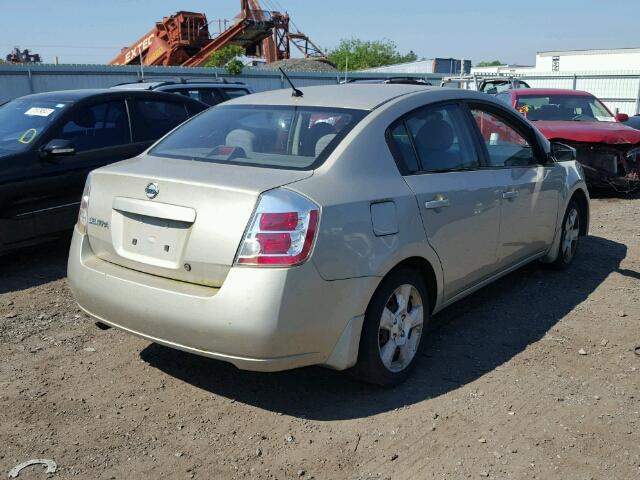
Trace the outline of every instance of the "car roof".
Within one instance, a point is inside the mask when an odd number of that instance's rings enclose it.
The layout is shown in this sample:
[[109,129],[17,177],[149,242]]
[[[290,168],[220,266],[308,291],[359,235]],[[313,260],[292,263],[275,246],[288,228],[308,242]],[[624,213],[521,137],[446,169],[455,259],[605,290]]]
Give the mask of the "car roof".
[[75,90],[65,90],[45,92],[32,94],[21,97],[22,98],[35,100],[69,102],[76,102],[92,96],[100,95],[110,93],[114,93],[107,89],[79,89]]
[[542,88],[531,88],[529,89],[510,89],[509,91],[514,93],[515,96],[533,96],[537,95],[544,96],[556,95],[577,96],[586,96],[593,97],[593,95],[585,91],[574,90],[570,89]]
[[[24,96],[19,98],[33,100],[61,102],[75,103],[92,98],[110,97],[122,95],[122,91],[105,88],[106,89],[89,89],[65,90],[37,93]],[[164,98],[185,103],[204,105],[203,103],[185,96],[176,96],[175,94],[157,91],[141,91],[134,94],[139,97],[160,98]]]
[[282,105],[320,107],[336,107],[361,110],[373,110],[379,106],[396,98],[413,93],[431,90],[442,91],[441,87],[431,87],[423,85],[389,84],[370,84],[355,83],[351,84],[330,85],[307,87],[298,87],[303,93],[303,97],[293,97],[291,89],[274,90],[255,94],[238,98],[225,103],[225,105]]
[[226,88],[236,89],[241,88],[245,89],[249,87],[241,82],[233,82],[210,80],[197,80],[182,79],[178,80],[139,81],[119,84],[111,87],[111,89],[124,90],[153,90],[161,88],[176,88],[193,87],[200,88],[204,87],[211,88]]

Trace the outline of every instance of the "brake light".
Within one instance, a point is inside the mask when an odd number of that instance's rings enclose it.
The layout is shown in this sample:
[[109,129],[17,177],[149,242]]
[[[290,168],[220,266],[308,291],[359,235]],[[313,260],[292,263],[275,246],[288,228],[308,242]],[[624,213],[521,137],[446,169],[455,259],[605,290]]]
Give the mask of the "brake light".
[[297,212],[289,212],[285,213],[265,213],[260,216],[260,229],[267,231],[276,231],[283,230],[288,231],[293,230],[297,227],[299,219]]
[[240,247],[236,263],[244,265],[279,266],[291,266],[300,264],[307,260],[311,252],[316,235],[319,218],[319,206],[302,196],[289,190],[277,189],[264,194],[259,198],[258,206]]
[[88,210],[90,194],[91,184],[91,177],[89,176],[86,181],[83,193],[82,194],[78,216],[77,225],[78,230],[83,234],[86,234],[87,229],[88,215]]

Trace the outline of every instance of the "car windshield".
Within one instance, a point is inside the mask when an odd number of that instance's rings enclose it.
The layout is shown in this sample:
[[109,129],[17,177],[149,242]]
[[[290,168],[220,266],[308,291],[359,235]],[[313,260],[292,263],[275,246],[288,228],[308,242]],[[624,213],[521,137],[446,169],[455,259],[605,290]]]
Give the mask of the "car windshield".
[[41,134],[58,117],[68,104],[47,100],[17,99],[0,106],[0,157],[22,152],[27,150],[30,146]]
[[150,151],[150,155],[190,160],[303,170],[313,168],[325,158],[360,120],[366,115],[366,111],[335,108],[313,107],[222,105],[208,110],[180,127],[165,138]]
[[541,120],[546,121],[562,121],[615,122],[615,118],[604,105],[596,98],[592,96],[580,95],[524,95],[518,97],[516,108],[530,120],[533,121]]

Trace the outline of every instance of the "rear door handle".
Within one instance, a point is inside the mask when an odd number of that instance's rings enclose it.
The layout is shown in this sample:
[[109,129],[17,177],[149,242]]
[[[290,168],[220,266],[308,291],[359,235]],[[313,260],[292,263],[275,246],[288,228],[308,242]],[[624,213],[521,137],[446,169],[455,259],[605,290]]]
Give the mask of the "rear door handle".
[[428,209],[436,209],[450,206],[450,202],[449,199],[445,198],[441,198],[437,199],[425,202],[425,208]]
[[502,192],[502,198],[505,199],[510,199],[518,197],[519,194],[517,190],[508,190]]

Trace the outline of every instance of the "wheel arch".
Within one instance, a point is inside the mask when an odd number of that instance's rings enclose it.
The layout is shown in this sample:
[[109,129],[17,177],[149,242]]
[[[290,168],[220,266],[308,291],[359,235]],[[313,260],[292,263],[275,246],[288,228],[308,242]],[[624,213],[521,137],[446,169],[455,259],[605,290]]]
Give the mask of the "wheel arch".
[[381,278],[380,283],[392,273],[401,268],[411,268],[418,272],[422,277],[424,279],[427,290],[429,305],[429,313],[432,314],[438,302],[438,282],[435,270],[432,264],[426,258],[419,256],[412,256],[404,259],[397,263]]
[[588,195],[582,188],[577,188],[570,197],[570,201],[575,200],[578,204],[580,208],[580,236],[586,236],[589,230],[590,214],[590,209]]

